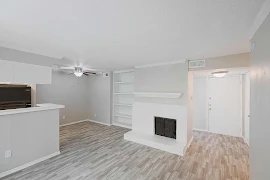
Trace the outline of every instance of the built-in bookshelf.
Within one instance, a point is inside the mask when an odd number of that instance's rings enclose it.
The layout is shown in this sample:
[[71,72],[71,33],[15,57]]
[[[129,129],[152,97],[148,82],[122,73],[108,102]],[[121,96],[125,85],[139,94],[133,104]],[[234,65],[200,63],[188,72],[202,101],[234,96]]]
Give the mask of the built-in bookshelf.
[[119,126],[131,128],[132,126],[132,106],[134,98],[134,71],[132,68],[131,70],[117,71],[116,70],[113,74],[113,124]]

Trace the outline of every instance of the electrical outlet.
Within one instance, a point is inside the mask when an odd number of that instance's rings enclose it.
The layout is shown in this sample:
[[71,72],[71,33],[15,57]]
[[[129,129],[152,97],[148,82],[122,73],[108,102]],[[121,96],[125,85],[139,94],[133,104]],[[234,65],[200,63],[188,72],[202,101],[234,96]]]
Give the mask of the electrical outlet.
[[67,117],[64,116],[61,118],[65,119]]
[[96,118],[96,113],[94,115]]
[[5,158],[9,158],[13,155],[12,154],[11,150],[7,150],[6,152],[5,150]]

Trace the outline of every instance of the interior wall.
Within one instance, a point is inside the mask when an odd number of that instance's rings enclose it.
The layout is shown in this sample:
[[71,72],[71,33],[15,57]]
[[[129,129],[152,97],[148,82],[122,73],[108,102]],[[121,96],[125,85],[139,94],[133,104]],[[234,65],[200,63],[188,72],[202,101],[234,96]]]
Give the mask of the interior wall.
[[111,124],[112,114],[112,109],[111,111],[112,105],[112,73],[109,73],[109,77],[104,77],[101,75],[94,76],[90,76],[88,79],[88,91],[89,105],[87,110],[89,119],[110,125]]
[[182,97],[179,99],[154,98],[140,98],[136,97],[135,100],[137,102],[148,102],[159,103],[176,104],[187,105],[188,97],[188,62],[170,65],[158,66],[151,67],[145,68],[135,68],[134,75],[134,92],[153,92],[176,93],[183,93]]
[[[88,81],[88,77],[84,76],[79,78],[73,75],[69,75],[65,73],[53,72],[52,75],[52,84],[37,85],[36,90],[36,96],[38,104],[43,103],[52,103],[64,105],[66,107],[60,110],[60,124],[64,124],[82,120],[88,119]],[[62,117],[65,116],[65,118]]]
[[188,72],[188,62],[170,65],[157,66],[144,68],[135,68],[134,75],[134,92],[150,92],[173,93],[184,93],[179,99],[161,98],[153,98],[135,97],[135,102],[155,103],[159,104],[163,104],[184,105],[181,107],[188,108],[185,115],[187,119],[185,123],[186,128],[183,129],[188,130],[182,138],[188,143],[192,136],[192,115],[190,109],[192,106],[193,74]]
[[251,55],[251,106],[250,129],[250,180],[264,180],[269,179],[270,175],[269,166],[270,168],[270,158],[269,154],[270,150],[269,131],[270,123],[270,109],[269,111],[270,103],[270,94],[269,96],[270,88],[270,16],[269,14],[253,38],[253,40],[255,43],[255,48]]
[[[107,102],[112,103],[112,96],[107,94],[112,90],[112,84],[106,78],[104,79],[100,76],[98,77],[94,76],[78,78],[72,75],[68,75],[64,73],[53,72],[52,77],[52,85],[31,85],[32,89],[32,102],[33,107],[36,103],[52,103],[61,104],[65,105],[65,108],[60,110],[60,124],[64,124],[78,121],[87,119],[91,118],[90,119],[102,122],[109,123],[111,118],[112,113],[107,111],[113,105],[107,104]],[[0,59],[31,64],[47,66],[51,66],[54,64],[63,64],[66,63],[62,60],[45,56],[35,54],[12,49],[0,47]],[[93,117],[96,112],[97,117]],[[110,100],[107,100],[107,97],[111,98]],[[102,96],[105,94],[105,97]],[[65,116],[65,119],[62,117]],[[111,76],[108,78],[112,78]]]
[[249,67],[250,65],[250,53],[244,53],[242,54],[230,55],[226,56],[211,58],[209,58],[205,59],[205,64],[207,65],[203,68],[189,69],[189,71],[199,71],[204,70],[219,69],[228,68],[245,67]]
[[193,128],[199,130],[203,130],[208,131],[208,107],[207,90],[208,92],[207,83],[207,77],[205,76],[201,77],[194,77],[194,84],[193,103]]

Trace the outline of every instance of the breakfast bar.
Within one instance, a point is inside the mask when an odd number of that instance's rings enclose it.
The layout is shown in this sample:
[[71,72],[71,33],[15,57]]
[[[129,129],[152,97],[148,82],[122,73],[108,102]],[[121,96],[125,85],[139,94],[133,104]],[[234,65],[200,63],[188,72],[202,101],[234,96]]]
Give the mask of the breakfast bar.
[[59,147],[59,110],[64,107],[63,105],[51,104],[38,104],[34,107],[25,108],[2,110],[0,112],[0,151],[5,153],[0,155],[0,178],[17,171],[57,155],[60,154]]

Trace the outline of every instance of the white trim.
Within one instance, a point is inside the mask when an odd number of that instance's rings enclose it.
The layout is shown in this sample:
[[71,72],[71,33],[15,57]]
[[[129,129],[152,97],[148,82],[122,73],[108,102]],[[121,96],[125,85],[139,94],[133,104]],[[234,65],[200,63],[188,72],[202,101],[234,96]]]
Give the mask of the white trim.
[[59,125],[61,126],[59,127],[62,127],[75,124],[89,121],[88,119],[84,120],[81,120],[69,123]]
[[247,138],[243,137],[242,137],[245,143],[249,146],[249,142]]
[[10,170],[4,172],[0,174],[0,178],[4,177],[11,174],[26,168],[38,163],[53,157],[56,156],[60,154],[60,151],[58,151],[56,152],[46,156],[33,161],[17,167]]
[[92,122],[104,125],[111,126],[111,124],[106,123],[97,121],[95,120],[90,120],[90,119],[87,121]]
[[198,129],[197,128],[193,128],[193,130],[197,131],[206,132],[210,132],[208,130]]
[[133,128],[131,126],[133,125],[129,126],[116,123],[113,123],[112,125],[121,127],[131,129]]
[[184,63],[186,62],[186,59],[182,59],[182,60],[173,61],[169,62],[162,62],[150,64],[143,65],[135,66],[135,68],[145,68],[157,66],[171,65],[175,64]]
[[251,27],[249,31],[248,38],[251,40],[260,27],[263,23],[266,18],[270,12],[270,0],[266,0],[260,9]]
[[114,106],[121,106],[132,107],[134,105],[130,104],[126,104],[118,103],[114,103]]
[[81,120],[69,123],[60,125],[60,127],[68,126],[69,125],[73,125],[78,123],[87,122],[92,122],[104,125],[111,126],[111,124],[109,124],[97,121],[88,119],[84,120]]
[[181,97],[182,95],[182,93],[164,93],[148,92],[134,92],[134,95],[137,97],[144,97],[159,98],[171,98],[176,99]]
[[184,153],[183,154],[185,155],[187,149],[188,149],[192,142],[194,138],[193,135],[191,138],[184,148]]
[[134,69],[129,69],[125,70],[113,71],[113,73],[125,73],[134,72]]

